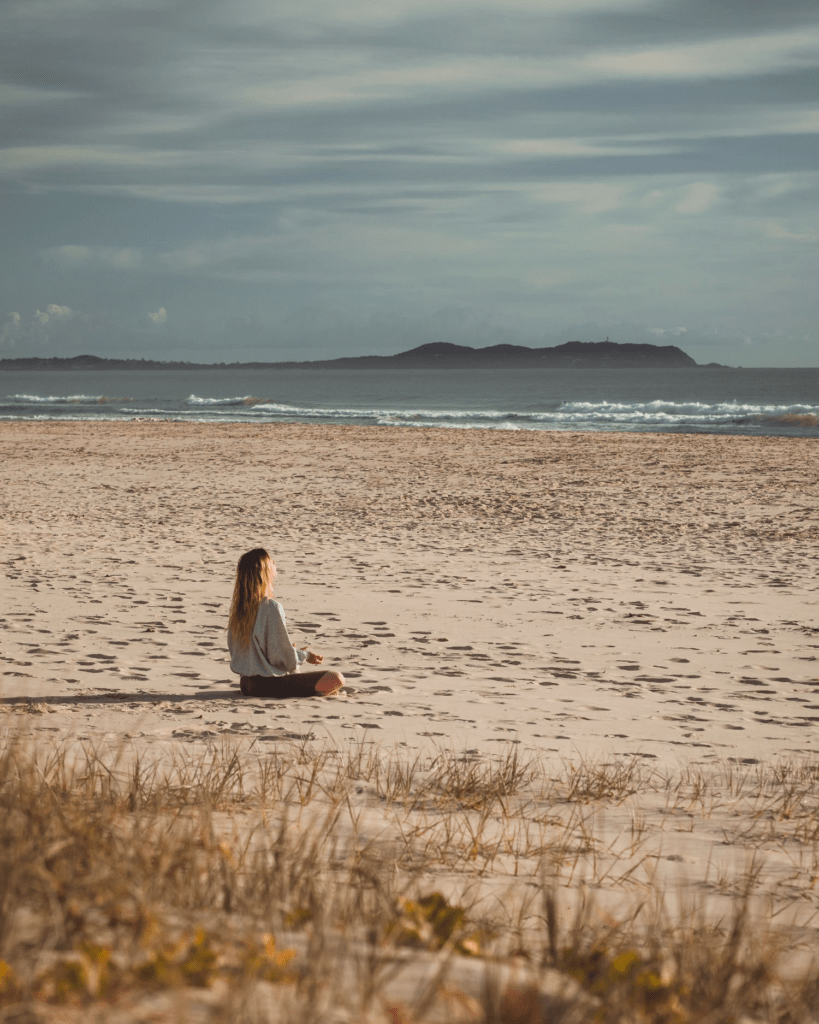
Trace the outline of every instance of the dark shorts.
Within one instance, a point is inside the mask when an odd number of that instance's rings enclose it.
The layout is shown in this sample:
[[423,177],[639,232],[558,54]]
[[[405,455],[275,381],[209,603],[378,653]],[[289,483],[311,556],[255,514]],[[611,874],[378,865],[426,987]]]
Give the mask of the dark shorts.
[[295,698],[315,696],[316,692],[315,685],[327,670],[313,672],[297,673],[279,676],[241,676],[240,681],[240,688],[243,695],[262,698]]

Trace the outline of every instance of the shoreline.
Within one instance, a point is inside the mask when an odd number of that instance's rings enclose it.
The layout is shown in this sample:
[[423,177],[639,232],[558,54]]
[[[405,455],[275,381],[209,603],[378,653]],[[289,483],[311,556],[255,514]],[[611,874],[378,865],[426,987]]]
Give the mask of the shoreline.
[[[745,438],[753,439],[780,438],[816,443],[819,435],[784,433],[781,428],[807,429],[819,427],[819,417],[811,413],[748,417],[747,427],[755,425],[780,428],[778,432],[752,433],[726,430],[719,425],[702,425],[688,424],[672,426],[662,429],[655,424],[624,429],[620,425],[581,428],[573,424],[564,426],[553,422],[540,426],[501,422],[496,426],[485,424],[414,422],[421,414],[401,410],[394,412],[395,422],[364,423],[358,422],[345,423],[341,417],[323,420],[318,416],[300,419],[228,419],[225,415],[207,417],[197,413],[185,416],[178,413],[135,415],[58,415],[0,416],[0,423],[55,423],[59,424],[78,423],[118,424],[143,423],[262,427],[267,426],[340,427],[385,430],[421,430],[583,434],[615,436],[649,435],[663,437],[682,435]],[[251,407],[264,404],[264,400],[249,396],[236,402]],[[525,418],[518,413],[501,413],[491,410],[501,420]],[[105,405],[115,400],[103,395],[89,400],[93,405]],[[401,415],[408,417],[405,422],[396,422]],[[74,400],[69,397],[62,400],[68,403]]]

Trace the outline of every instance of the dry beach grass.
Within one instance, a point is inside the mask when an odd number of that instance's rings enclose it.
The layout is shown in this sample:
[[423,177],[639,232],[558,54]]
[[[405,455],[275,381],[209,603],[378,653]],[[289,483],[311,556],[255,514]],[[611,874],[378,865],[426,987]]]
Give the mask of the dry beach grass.
[[[229,744],[197,756],[178,749],[157,759],[130,748],[41,749],[22,733],[6,744],[0,764],[3,895],[0,916],[0,1019],[57,1020],[403,1021],[434,1020],[532,1024],[549,1021],[815,1021],[819,989],[814,930],[804,924],[815,916],[813,888],[819,863],[819,787],[816,764],[770,774],[750,767],[664,774],[635,765],[563,764],[558,771],[511,748],[493,761],[444,750],[408,761],[364,745],[343,751],[292,744],[264,755]],[[751,854],[731,867],[715,864],[712,878],[682,878],[662,868],[664,840],[683,817],[688,832],[718,845],[712,820],[717,809],[738,828],[721,841],[754,852],[775,844],[790,852],[790,877],[779,877]],[[631,823],[614,838],[599,820],[609,814]]]
[[[50,1021],[495,1021],[807,1022],[815,1019],[819,859],[818,488],[813,440],[669,435],[593,435],[279,425],[0,423],[3,603],[0,609],[2,894],[0,898],[0,1021]],[[274,552],[293,639],[317,647],[349,682],[335,699],[275,703],[240,698],[226,663],[224,628],[236,556],[259,542]]]

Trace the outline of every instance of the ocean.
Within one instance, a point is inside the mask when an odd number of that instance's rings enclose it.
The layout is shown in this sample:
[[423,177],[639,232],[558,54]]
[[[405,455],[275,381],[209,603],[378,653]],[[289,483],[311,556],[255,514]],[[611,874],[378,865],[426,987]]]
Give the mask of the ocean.
[[819,369],[545,369],[361,369],[303,368],[252,370],[214,368],[182,370],[0,371],[0,420],[126,420],[142,418],[208,422],[299,422],[520,430],[639,431],[819,437]]

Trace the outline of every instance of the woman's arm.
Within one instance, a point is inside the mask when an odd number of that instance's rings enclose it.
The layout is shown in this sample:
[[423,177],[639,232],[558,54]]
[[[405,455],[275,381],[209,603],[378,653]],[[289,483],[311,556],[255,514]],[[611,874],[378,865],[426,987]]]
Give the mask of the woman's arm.
[[270,664],[289,673],[295,672],[299,664],[306,660],[306,652],[296,650],[290,640],[286,626],[284,611],[281,605],[277,601],[271,600],[266,602],[266,613],[264,627],[264,652],[267,659]]

